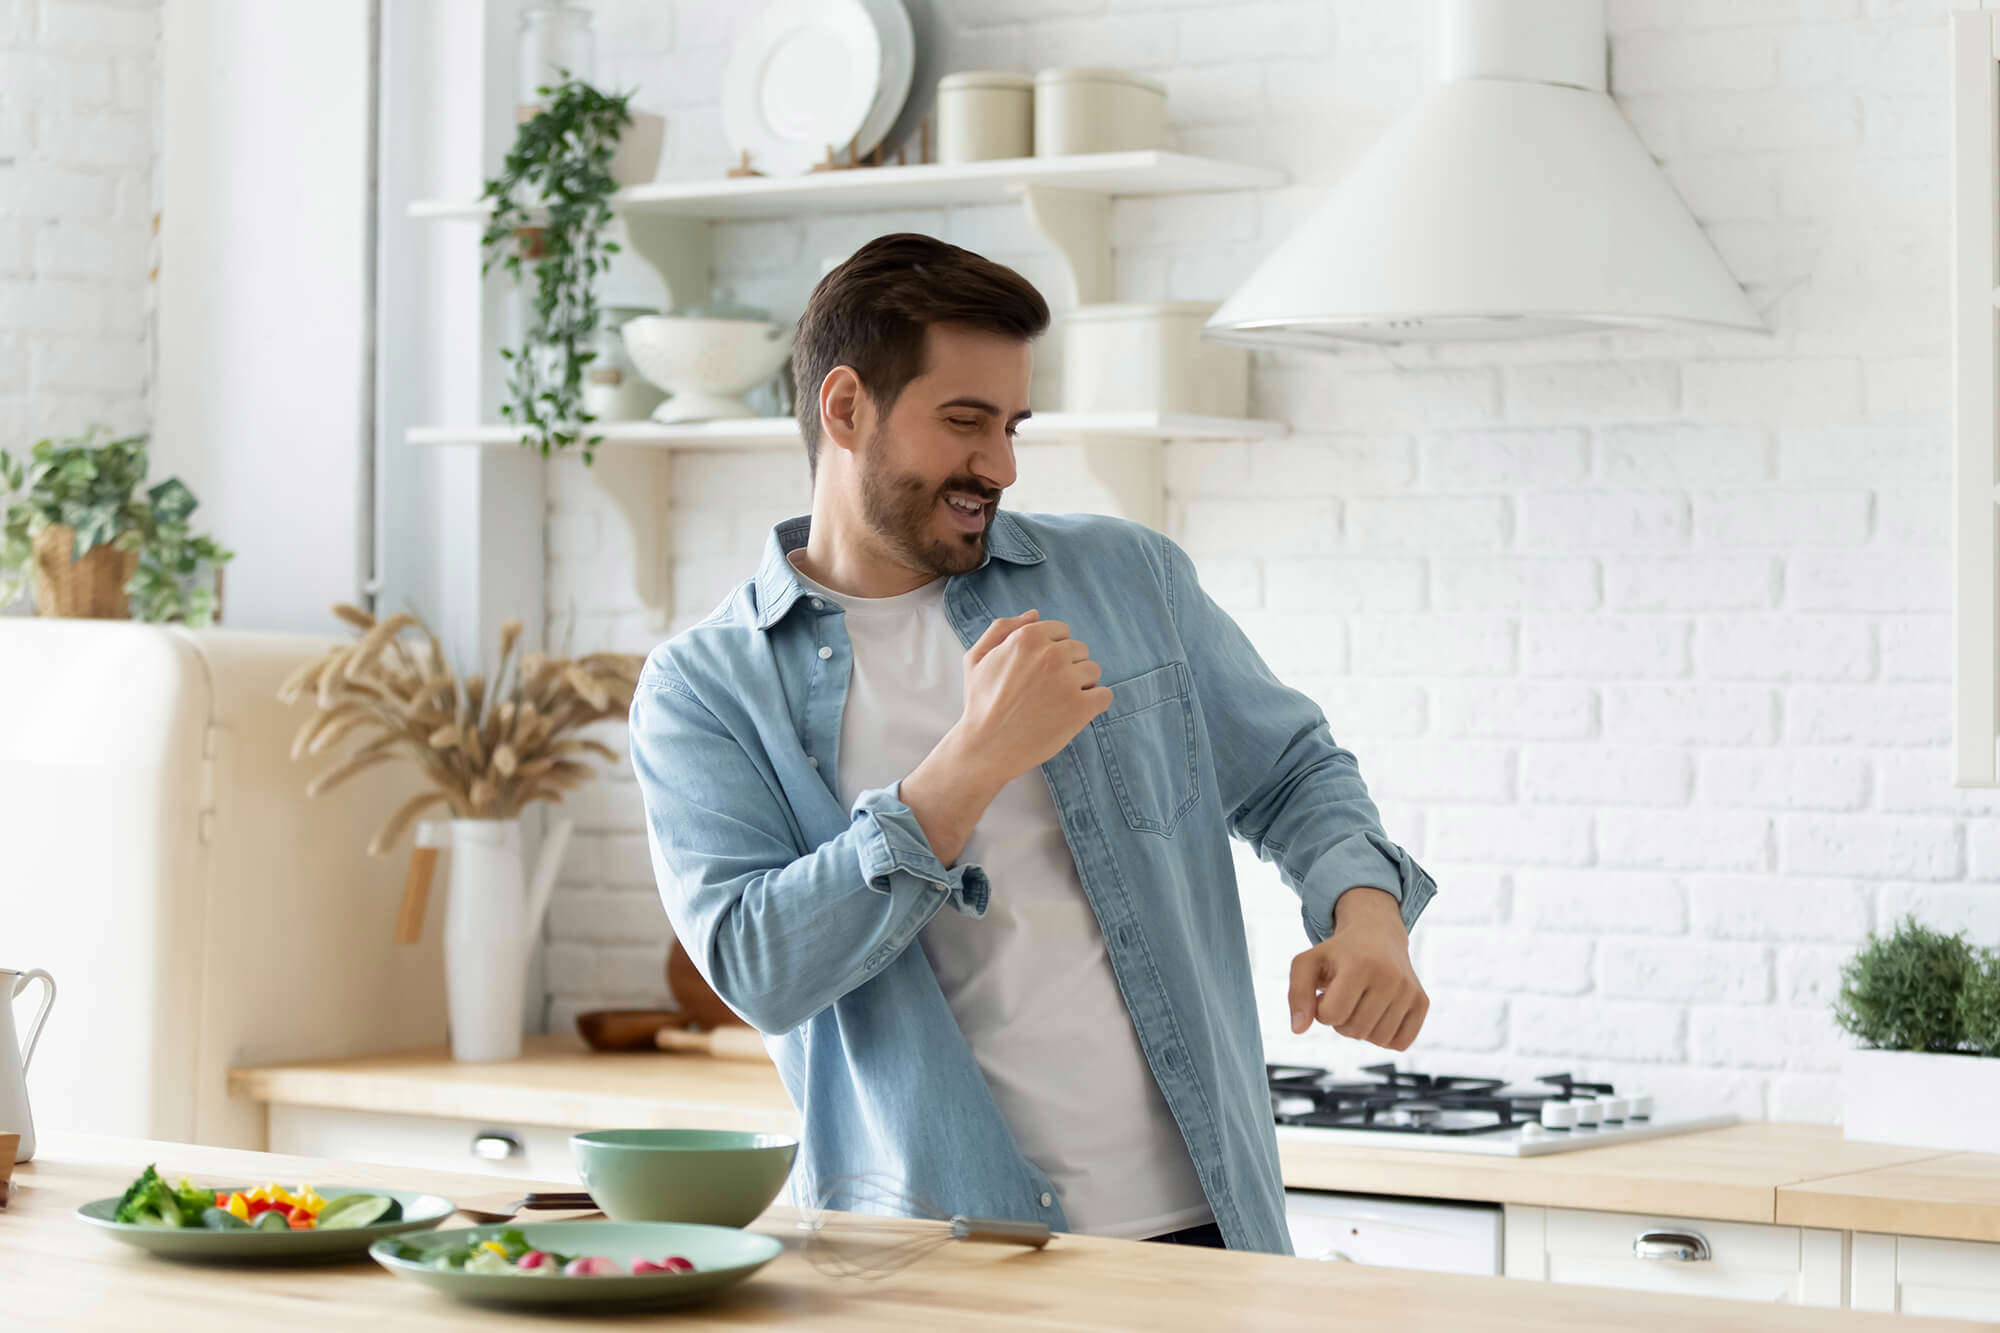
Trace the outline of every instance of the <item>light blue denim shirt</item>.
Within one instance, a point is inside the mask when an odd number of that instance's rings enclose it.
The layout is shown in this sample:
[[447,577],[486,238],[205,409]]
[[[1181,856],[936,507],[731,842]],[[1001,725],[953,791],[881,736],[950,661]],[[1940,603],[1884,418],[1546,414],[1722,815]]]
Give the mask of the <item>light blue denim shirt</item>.
[[[763,1034],[804,1126],[792,1197],[817,1202],[820,1183],[848,1173],[881,1173],[942,1211],[1068,1224],[1048,1176],[1017,1149],[916,937],[939,910],[980,917],[997,885],[975,864],[942,865],[895,785],[863,791],[850,808],[838,800],[838,746],[852,657],[841,608],[803,588],[785,555],[807,543],[807,516],[774,528],[758,572],[705,620],[652,651],[630,708],[630,739],[657,880],[673,930],[721,999]],[[1355,885],[1396,894],[1409,925],[1436,891],[1432,878],[1383,832],[1352,755],[1334,742],[1321,709],[1273,676],[1238,626],[1200,589],[1190,557],[1163,534],[1122,519],[997,512],[980,567],[948,578],[943,605],[968,648],[994,619],[1035,608],[1087,643],[1114,701],[1041,769],[1148,1064],[1185,1139],[1204,1192],[1230,1248],[1291,1254],[1267,1080],[1229,837],[1243,837],[1299,897],[1306,940],[1326,939],[1336,898]],[[883,1212],[853,1196],[835,1195],[829,1206]]]

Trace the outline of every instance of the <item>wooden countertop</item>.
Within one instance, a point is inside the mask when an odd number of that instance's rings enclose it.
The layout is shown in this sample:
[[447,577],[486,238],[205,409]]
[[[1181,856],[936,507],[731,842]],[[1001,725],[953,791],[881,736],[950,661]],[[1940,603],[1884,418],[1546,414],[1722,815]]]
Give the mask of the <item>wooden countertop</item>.
[[[709,1303],[670,1313],[678,1329],[716,1329],[787,1322],[832,1333],[965,1327],[1033,1329],[1294,1330],[1336,1319],[1342,1330],[1434,1328],[1560,1333],[1564,1330],[1841,1330],[1927,1330],[1950,1333],[1996,1325],[1563,1286],[1493,1277],[1463,1277],[1063,1234],[1041,1252],[977,1244],[944,1244],[895,1277],[866,1281],[829,1276],[804,1260],[792,1210],[774,1206],[750,1228],[783,1239],[786,1251],[749,1280]],[[86,1200],[115,1195],[150,1161],[171,1177],[185,1172],[203,1183],[257,1179],[338,1181],[425,1190],[461,1198],[492,1192],[492,1177],[370,1166],[203,1147],[50,1133],[35,1161],[17,1168],[15,1197],[0,1216],[0,1305],[17,1319],[26,1311],[49,1326],[119,1333],[164,1319],[205,1331],[324,1327],[334,1311],[340,1326],[379,1330],[489,1330],[497,1323],[533,1318],[536,1327],[598,1329],[662,1316],[516,1316],[465,1305],[391,1274],[369,1260],[304,1267],[216,1266],[156,1259],[75,1221],[71,1211]],[[834,1215],[829,1227],[921,1233],[941,1232],[942,1223]]]
[[1954,1152],[1889,1167],[1813,1180],[1779,1189],[1777,1221],[1803,1226],[1980,1241],[2000,1242],[2000,1155]]
[[772,1064],[679,1053],[597,1053],[573,1036],[529,1036],[518,1060],[487,1063],[456,1062],[443,1047],[369,1057],[233,1069],[227,1077],[230,1095],[285,1104],[520,1123],[582,1129],[611,1126],[745,1129],[796,1134],[801,1124]]
[[[1289,1187],[1551,1206],[1680,1217],[1799,1225],[1976,1240],[2000,1241],[2000,1157],[1847,1141],[1836,1126],[1756,1122],[1636,1143],[1527,1158],[1306,1143],[1280,1136],[1281,1171]],[[772,1065],[686,1054],[593,1054],[573,1035],[528,1037],[519,1060],[488,1064],[455,1063],[442,1048],[365,1058],[233,1070],[228,1083],[233,1095],[286,1104],[582,1128],[616,1125],[754,1129],[796,1134],[800,1124]]]

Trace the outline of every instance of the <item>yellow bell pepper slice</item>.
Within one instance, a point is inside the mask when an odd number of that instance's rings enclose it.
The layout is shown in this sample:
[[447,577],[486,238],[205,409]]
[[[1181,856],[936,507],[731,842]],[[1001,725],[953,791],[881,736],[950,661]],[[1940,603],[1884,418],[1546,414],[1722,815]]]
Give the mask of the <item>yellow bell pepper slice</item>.
[[303,1209],[310,1214],[315,1217],[324,1209],[327,1201],[310,1188],[306,1189],[294,1199],[295,1206]]
[[506,1258],[508,1253],[505,1247],[497,1241],[490,1240],[481,1244],[479,1248],[487,1250]]
[[248,1200],[240,1190],[231,1194],[225,1210],[240,1220],[248,1221]]

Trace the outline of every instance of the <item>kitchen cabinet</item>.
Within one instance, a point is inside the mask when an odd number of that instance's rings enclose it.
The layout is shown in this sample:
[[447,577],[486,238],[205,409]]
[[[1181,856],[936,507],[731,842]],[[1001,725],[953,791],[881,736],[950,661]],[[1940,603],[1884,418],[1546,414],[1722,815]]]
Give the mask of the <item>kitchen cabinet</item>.
[[1503,1247],[1505,1276],[1528,1280],[1836,1308],[1843,1306],[1847,1264],[1847,1233],[1828,1230],[1640,1214],[1510,1205],[1505,1208]]
[[2000,1244],[1857,1232],[1853,1237],[1851,1276],[1852,1305],[1855,1309],[2000,1321]]
[[273,1105],[268,1112],[268,1150],[280,1154],[369,1162],[441,1171],[472,1171],[525,1179],[579,1181],[569,1144],[573,1129],[474,1119],[352,1111],[317,1107]]

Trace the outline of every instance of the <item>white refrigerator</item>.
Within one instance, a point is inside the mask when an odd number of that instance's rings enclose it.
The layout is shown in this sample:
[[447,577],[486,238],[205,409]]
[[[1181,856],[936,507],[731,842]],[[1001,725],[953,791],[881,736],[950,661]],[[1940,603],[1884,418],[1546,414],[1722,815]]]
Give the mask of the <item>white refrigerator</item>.
[[[442,893],[433,895],[421,944],[398,946],[392,938],[408,858],[407,843],[376,859],[364,850],[375,829],[420,783],[413,764],[381,764],[312,799],[304,789],[336,755],[291,759],[291,743],[310,706],[279,704],[275,692],[294,666],[344,641],[340,638],[67,619],[0,618],[0,967],[48,969],[58,993],[27,1075],[37,1133],[68,1130],[255,1148],[266,1146],[263,1105],[229,1097],[225,1072],[234,1065],[367,1054],[442,1043],[447,1036],[440,950]],[[15,1017],[24,1025],[41,988],[29,988]]]

